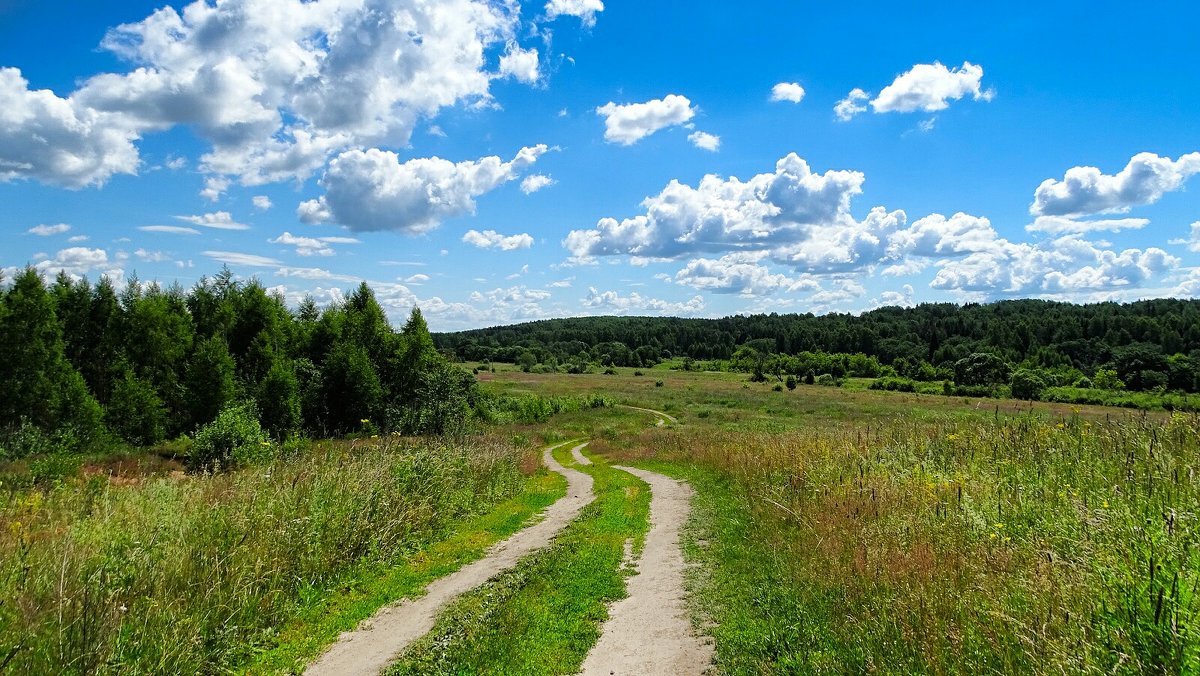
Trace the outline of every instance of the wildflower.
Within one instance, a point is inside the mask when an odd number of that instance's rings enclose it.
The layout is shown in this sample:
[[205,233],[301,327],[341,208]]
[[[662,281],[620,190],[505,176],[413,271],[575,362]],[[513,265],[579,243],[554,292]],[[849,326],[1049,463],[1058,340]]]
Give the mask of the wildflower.
[[360,423],[364,425],[368,424],[370,422],[369,419],[368,419],[365,418],[360,420]]
[[270,442],[268,441],[263,441],[259,444],[265,447],[270,445]]
[[122,603],[119,607],[119,611],[123,613],[128,611],[127,605],[123,604]]
[[997,534],[994,532],[990,534],[990,538],[992,539],[996,539],[997,538]]
[[1109,502],[1106,500],[1105,499],[1102,503],[1102,507],[1104,508],[1108,508],[1109,506]]
[[1005,524],[1003,523],[997,523],[995,527],[998,529],[1003,529],[1005,528]]
[[1065,425],[1062,423],[1058,423],[1056,426],[1057,429],[1061,430],[1065,428]]
[[952,433],[949,434],[947,434],[946,438],[947,440],[952,442],[957,440],[959,435]]

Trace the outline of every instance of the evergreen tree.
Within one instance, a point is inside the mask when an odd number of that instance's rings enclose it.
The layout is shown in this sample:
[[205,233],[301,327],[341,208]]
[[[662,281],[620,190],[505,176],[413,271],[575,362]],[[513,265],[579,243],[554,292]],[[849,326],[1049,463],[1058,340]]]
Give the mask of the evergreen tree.
[[188,427],[192,428],[209,423],[234,400],[236,393],[234,373],[235,365],[223,337],[213,336],[200,341],[187,363],[186,379],[188,392],[189,410]]
[[274,363],[258,388],[257,406],[260,421],[269,434],[278,440],[289,436],[301,427],[302,417],[299,383],[291,363],[281,359]]

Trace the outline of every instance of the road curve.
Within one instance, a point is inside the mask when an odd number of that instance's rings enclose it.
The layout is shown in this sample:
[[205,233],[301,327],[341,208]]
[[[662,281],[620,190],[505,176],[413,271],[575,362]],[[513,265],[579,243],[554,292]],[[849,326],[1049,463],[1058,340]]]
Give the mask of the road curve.
[[[432,629],[440,611],[460,595],[482,584],[495,575],[516,565],[521,558],[550,544],[551,540],[576,517],[585,506],[594,500],[592,477],[577,470],[566,468],[553,459],[552,451],[562,444],[544,450],[543,461],[547,468],[565,477],[568,482],[567,494],[545,510],[541,521],[494,545],[484,557],[430,584],[422,597],[404,600],[385,607],[353,631],[343,633],[330,649],[309,666],[305,673],[314,676],[338,676],[378,674],[409,645]],[[578,454],[581,445],[572,451]]]
[[658,416],[673,424],[679,424],[679,420],[673,416],[664,412],[652,409],[626,405],[618,405],[618,407],[645,412]]
[[581,672],[584,676],[639,675],[681,676],[704,673],[712,664],[713,646],[694,634],[684,601],[684,580],[685,564],[680,546],[680,532],[689,515],[692,490],[687,484],[653,472],[621,466],[613,467],[631,473],[649,484],[651,491],[650,517],[651,527],[646,536],[644,551],[636,566],[637,574],[629,579],[627,587],[628,597],[613,604],[602,630],[602,635],[585,660]]

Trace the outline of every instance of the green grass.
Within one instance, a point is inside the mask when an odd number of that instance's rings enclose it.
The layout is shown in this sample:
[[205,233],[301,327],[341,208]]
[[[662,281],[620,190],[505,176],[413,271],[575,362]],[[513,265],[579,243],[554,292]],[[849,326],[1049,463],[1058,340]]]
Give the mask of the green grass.
[[[421,560],[432,544],[456,535],[461,524],[530,489],[527,475],[535,466],[529,447],[498,440],[420,441],[391,439],[319,444],[295,457],[222,474],[113,476],[88,473],[41,488],[0,490],[0,659],[12,673],[214,673],[237,668],[279,642],[279,630],[302,617],[312,618],[325,598],[344,597],[347,616],[364,613],[379,589],[392,592],[417,579],[399,577],[392,586],[355,588],[370,571]],[[474,522],[482,528],[504,533],[520,525],[515,512],[530,511],[553,496],[513,506],[508,520]],[[486,537],[449,546],[435,562],[444,567],[483,547]],[[371,601],[357,607],[359,591]],[[546,492],[544,477],[532,485]]]
[[[596,499],[547,549],[528,557],[517,566],[455,602],[440,619],[432,632],[409,649],[400,661],[388,670],[389,676],[439,674],[575,674],[598,637],[609,604],[625,596],[625,573],[621,569],[625,542],[633,539],[638,550],[648,528],[649,489],[638,479],[595,458],[595,465],[577,467],[593,476]],[[567,445],[554,453],[563,465],[571,462]]]
[[866,425],[828,421],[814,428],[781,433],[725,432],[697,426],[644,434],[597,450],[691,482],[697,492],[684,550],[703,572],[693,580],[693,606],[714,621],[718,666],[723,674],[881,672],[892,673],[1194,673],[1200,663],[1200,417],[1111,416],[1107,422],[1024,414],[873,421]]
[[259,655],[243,669],[245,673],[301,673],[305,664],[336,640],[340,633],[351,630],[382,607],[399,599],[417,596],[430,582],[454,572],[463,566],[482,557],[490,546],[514,533],[540,512],[565,494],[566,482],[559,475],[543,470],[528,479],[522,494],[500,504],[488,513],[469,519],[456,529],[453,535],[395,566],[367,565],[342,579],[329,594],[314,596],[299,613],[297,618],[281,631],[275,647]]

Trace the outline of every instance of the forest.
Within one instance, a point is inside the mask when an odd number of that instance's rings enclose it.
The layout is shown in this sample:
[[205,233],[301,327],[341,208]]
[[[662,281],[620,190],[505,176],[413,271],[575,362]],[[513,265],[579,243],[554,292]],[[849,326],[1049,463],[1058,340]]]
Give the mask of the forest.
[[187,290],[131,280],[119,291],[106,277],[93,284],[61,275],[48,285],[34,269],[26,269],[11,280],[0,280],[0,459],[61,451],[98,452],[118,444],[146,447],[186,435],[197,440],[190,459],[207,464],[236,462],[241,455],[254,455],[299,435],[323,437],[353,433],[441,433],[463,425],[472,412],[475,379],[443,358],[435,349],[425,321],[417,308],[400,331],[394,330],[366,283],[349,293],[344,302],[321,309],[309,298],[293,311],[256,281],[238,282],[227,269]]
[[882,378],[876,388],[916,391],[922,383],[937,383],[939,393],[1050,398],[1097,404],[1095,392],[1195,393],[1200,387],[1200,301],[1167,299],[1128,303],[1073,304],[1038,300],[1017,300],[983,304],[924,304],[911,308],[886,307],[858,315],[769,314],[707,319],[643,317],[590,317],[548,320],[517,325],[434,335],[436,346],[462,360],[513,362],[528,368],[578,370],[585,364],[644,367],[670,362],[682,369],[750,371],[755,378],[791,376],[808,380],[828,375],[834,382],[843,377]]

